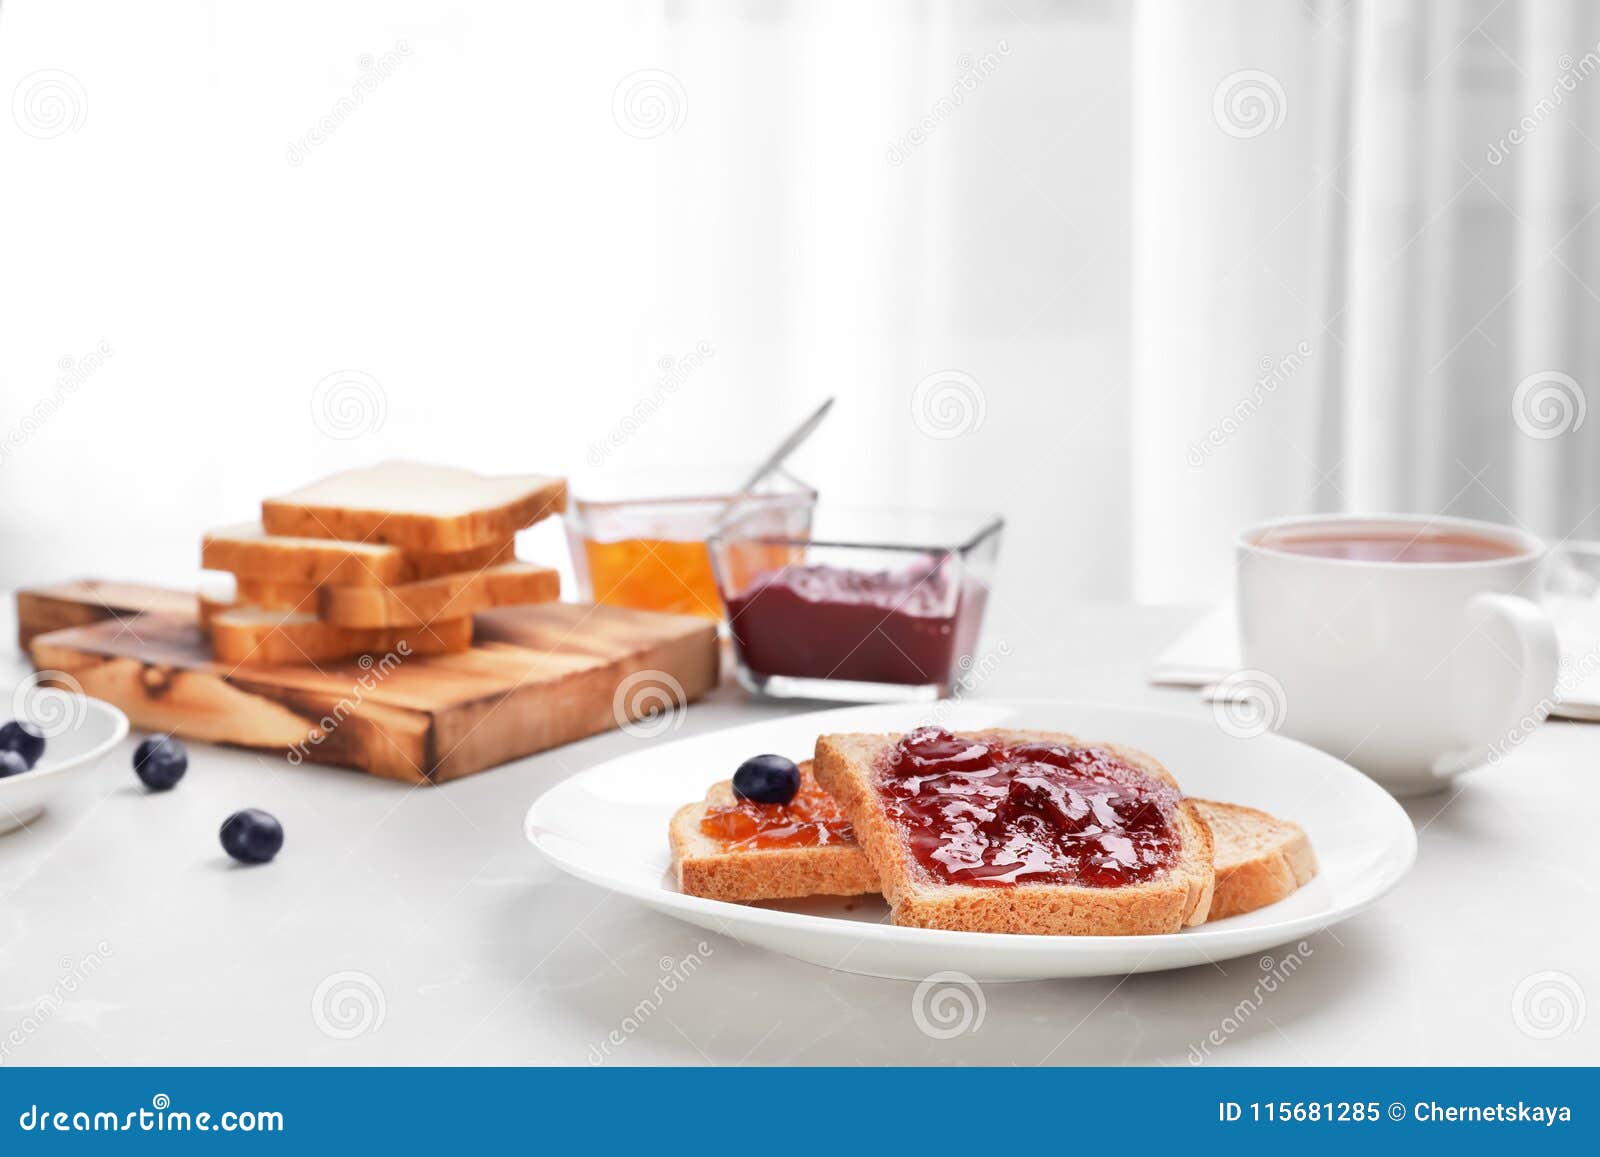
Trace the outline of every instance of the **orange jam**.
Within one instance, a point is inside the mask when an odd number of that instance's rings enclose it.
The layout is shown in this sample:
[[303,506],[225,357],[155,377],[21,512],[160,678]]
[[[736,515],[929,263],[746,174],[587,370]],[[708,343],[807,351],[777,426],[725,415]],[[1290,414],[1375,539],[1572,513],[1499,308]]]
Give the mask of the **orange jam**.
[[584,547],[595,603],[716,618],[721,615],[721,604],[705,543],[648,539],[630,539],[610,542],[584,541]]
[[[706,544],[703,540],[684,541],[646,538],[635,538],[606,542],[585,539],[583,544],[594,602],[646,610],[697,615],[718,620],[722,614],[722,604]],[[790,549],[781,545],[754,549],[763,556],[755,560],[756,565],[777,569],[790,559]]]
[[800,790],[789,804],[768,804],[736,799],[733,803],[709,807],[700,824],[702,834],[725,842],[729,850],[739,850],[826,846],[853,841],[853,829],[836,803],[807,772],[803,776]]

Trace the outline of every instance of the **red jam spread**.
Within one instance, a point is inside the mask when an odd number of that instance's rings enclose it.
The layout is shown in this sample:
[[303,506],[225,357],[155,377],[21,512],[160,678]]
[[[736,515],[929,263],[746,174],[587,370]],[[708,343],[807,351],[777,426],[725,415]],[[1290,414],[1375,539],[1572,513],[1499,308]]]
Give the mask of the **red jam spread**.
[[825,846],[853,840],[853,830],[836,803],[809,774],[804,774],[799,792],[788,804],[761,803],[737,798],[732,804],[710,806],[700,823],[702,834],[725,842],[730,850]]
[[[970,637],[981,618],[981,593],[975,589],[961,590],[940,561],[898,571],[860,571],[826,565],[793,565],[762,574],[728,603],[731,631],[746,666],[757,674],[909,685],[946,684],[954,678],[957,660],[976,641]],[[972,632],[960,629],[970,622]]]
[[1182,797],[1173,787],[1101,749],[1040,745],[1009,746],[961,738],[932,726],[909,733],[883,757],[876,770],[877,785],[890,818],[901,827],[917,860],[938,880],[980,886],[1043,884],[1115,887],[1148,880],[1174,865],[1181,853],[1175,810]]

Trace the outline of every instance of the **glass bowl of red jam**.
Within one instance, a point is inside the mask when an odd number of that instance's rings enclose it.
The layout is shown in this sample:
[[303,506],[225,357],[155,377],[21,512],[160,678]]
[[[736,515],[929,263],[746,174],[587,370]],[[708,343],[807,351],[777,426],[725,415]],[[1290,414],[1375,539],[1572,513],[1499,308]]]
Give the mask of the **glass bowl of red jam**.
[[846,511],[821,506],[815,513],[809,534],[777,535],[750,517],[733,517],[707,541],[726,615],[738,679],[749,691],[766,696],[876,702],[930,700],[946,697],[973,660],[1004,526],[1000,517],[902,510]]

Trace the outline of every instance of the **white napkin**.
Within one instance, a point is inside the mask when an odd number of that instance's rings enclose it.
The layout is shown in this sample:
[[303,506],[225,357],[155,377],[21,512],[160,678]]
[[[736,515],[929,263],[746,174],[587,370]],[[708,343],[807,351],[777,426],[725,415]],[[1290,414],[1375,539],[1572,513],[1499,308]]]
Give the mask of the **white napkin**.
[[1216,606],[1204,614],[1153,660],[1147,674],[1150,683],[1160,685],[1208,687],[1241,667],[1234,603],[1230,600]]
[[[1557,704],[1551,713],[1553,717],[1600,722],[1600,596],[1571,593],[1547,594],[1543,603],[1554,619],[1562,652],[1561,669],[1557,684]],[[1154,659],[1146,675],[1152,684],[1200,687],[1206,700],[1215,699],[1214,684],[1241,666],[1234,606],[1231,600],[1208,611]]]

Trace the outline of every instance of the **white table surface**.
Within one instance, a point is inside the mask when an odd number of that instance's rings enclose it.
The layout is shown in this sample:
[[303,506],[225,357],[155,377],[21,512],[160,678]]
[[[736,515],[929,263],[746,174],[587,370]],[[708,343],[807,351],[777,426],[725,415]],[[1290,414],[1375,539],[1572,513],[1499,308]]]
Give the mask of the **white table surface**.
[[[0,837],[0,1043],[18,1029],[0,1064],[378,1064],[593,1063],[613,1029],[624,1041],[605,1049],[607,1064],[1190,1064],[1193,1045],[1235,1020],[1208,1064],[1593,1064],[1600,1060],[1600,1008],[1576,1025],[1571,999],[1600,998],[1600,842],[1600,726],[1550,722],[1500,766],[1467,776],[1457,793],[1406,804],[1421,834],[1413,874],[1377,907],[1313,939],[1298,972],[1264,996],[1257,959],[1122,978],[985,986],[982,1026],[950,1039],[930,1039],[912,1019],[914,985],[830,972],[703,933],[548,868],[524,841],[520,824],[530,801],[555,782],[641,742],[615,732],[430,790],[236,750],[191,743],[191,770],[174,792],[146,795],[129,769],[136,733],[26,831]],[[1197,612],[1095,605],[1060,608],[1048,633],[1020,629],[1008,637],[1009,656],[975,694],[1096,699],[1203,712],[1194,692],[1147,687],[1143,667]],[[271,866],[236,868],[217,846],[219,822],[240,806],[266,807],[285,823],[287,847]],[[1564,973],[1565,1032],[1545,1040],[1520,1028],[1512,998],[1529,976]],[[676,738],[796,709],[750,702],[727,685],[689,710]],[[709,948],[688,980],[662,995],[661,967],[696,953],[703,939]],[[94,953],[100,961],[63,993],[68,965]],[[349,998],[319,1017],[313,1005],[320,986]],[[28,669],[13,650],[13,683]]]

